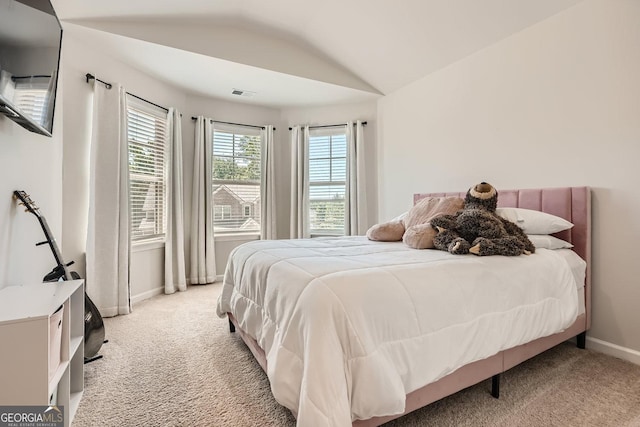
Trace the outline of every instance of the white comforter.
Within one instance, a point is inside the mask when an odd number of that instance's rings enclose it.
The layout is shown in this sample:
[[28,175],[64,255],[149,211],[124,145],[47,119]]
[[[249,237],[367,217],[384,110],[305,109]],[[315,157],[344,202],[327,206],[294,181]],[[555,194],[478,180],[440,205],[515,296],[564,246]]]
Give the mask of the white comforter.
[[561,331],[574,322],[578,311],[577,291],[573,275],[565,260],[552,251],[540,249],[533,255],[519,257],[452,255],[442,251],[409,249],[402,243],[372,242],[363,237],[333,238],[250,242],[236,248],[229,259],[216,312],[222,317],[229,311],[236,317],[241,328],[257,340],[266,353],[268,374],[273,394],[278,402],[296,412],[299,426],[349,426],[353,420],[404,412],[405,395],[452,372],[465,364],[488,357],[502,350]]

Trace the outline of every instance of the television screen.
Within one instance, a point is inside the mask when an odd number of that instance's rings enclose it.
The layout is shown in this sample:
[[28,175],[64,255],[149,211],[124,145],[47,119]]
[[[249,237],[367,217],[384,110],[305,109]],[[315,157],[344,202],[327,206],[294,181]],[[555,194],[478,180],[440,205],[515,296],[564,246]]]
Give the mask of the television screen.
[[62,35],[62,29],[49,0],[0,0],[0,112],[27,129],[40,134],[51,136],[53,129],[53,121]]

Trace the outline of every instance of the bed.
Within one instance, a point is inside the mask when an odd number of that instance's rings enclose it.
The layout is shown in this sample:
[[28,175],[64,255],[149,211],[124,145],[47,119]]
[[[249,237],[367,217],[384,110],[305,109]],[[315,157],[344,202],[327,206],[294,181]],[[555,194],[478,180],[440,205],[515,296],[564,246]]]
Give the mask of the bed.
[[[579,347],[585,348],[585,332],[590,328],[590,188],[586,187],[553,188],[499,191],[498,206],[525,208],[549,213],[572,222],[574,227],[554,235],[574,245],[572,249],[549,250],[540,248],[533,256],[497,257],[458,256],[435,250],[412,250],[400,243],[371,242],[359,236],[330,239],[310,239],[250,242],[235,249],[229,259],[216,313],[229,318],[231,331],[240,335],[267,374],[276,400],[294,413],[300,426],[377,426],[486,379],[492,379],[492,395],[498,395],[500,373],[574,336]],[[464,193],[414,194],[414,202],[428,196],[464,196]]]

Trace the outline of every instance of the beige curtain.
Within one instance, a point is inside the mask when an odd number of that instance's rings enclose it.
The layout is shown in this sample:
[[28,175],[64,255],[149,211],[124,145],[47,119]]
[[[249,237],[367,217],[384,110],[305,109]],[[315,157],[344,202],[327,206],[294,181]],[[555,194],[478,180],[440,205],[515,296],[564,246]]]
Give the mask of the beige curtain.
[[276,222],[276,196],[275,173],[274,131],[273,125],[267,125],[261,133],[262,144],[261,161],[261,195],[260,199],[261,205],[261,239],[277,239]]
[[93,115],[91,137],[90,163],[89,206],[86,263],[86,291],[103,316],[112,316],[131,313],[129,266],[131,242],[130,237],[129,187],[126,92],[119,84],[113,84],[110,90],[101,83],[94,79],[93,84]]
[[167,165],[167,227],[165,237],[165,294],[187,290],[184,250],[183,185],[183,169],[181,115],[175,108],[169,108],[168,116]]
[[290,238],[306,238],[310,237],[308,212],[309,208],[309,195],[308,156],[309,126],[293,126],[291,130],[291,148],[292,152],[291,165],[291,197],[290,220]]
[[191,232],[191,247],[190,284],[206,284],[216,282],[216,272],[214,246],[212,175],[212,147],[213,131],[210,119],[198,115],[196,122],[193,173],[192,197]]
[[345,235],[365,235],[368,227],[365,170],[364,126],[360,120],[354,122],[348,122],[346,127],[347,149],[347,169],[346,198]]

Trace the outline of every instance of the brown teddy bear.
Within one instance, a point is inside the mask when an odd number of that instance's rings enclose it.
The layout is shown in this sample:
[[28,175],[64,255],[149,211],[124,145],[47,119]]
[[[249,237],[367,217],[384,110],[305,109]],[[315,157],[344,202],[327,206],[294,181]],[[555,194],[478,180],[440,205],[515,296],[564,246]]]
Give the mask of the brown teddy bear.
[[438,249],[447,251],[453,254],[465,254],[472,253],[480,256],[495,255],[515,256],[535,252],[535,247],[524,232],[516,224],[497,215],[496,211],[498,194],[495,188],[485,181],[469,189],[466,195],[464,208],[453,215],[447,215],[439,216],[431,220],[431,225],[438,230],[438,234],[434,237],[434,246]]
[[431,226],[432,219],[440,215],[452,215],[464,207],[464,202],[462,198],[456,197],[428,197],[420,200],[405,214],[388,222],[375,225],[367,231],[367,236],[370,240],[379,241],[402,241],[410,247],[417,249],[423,249],[434,248],[434,244],[433,240],[438,231]]

